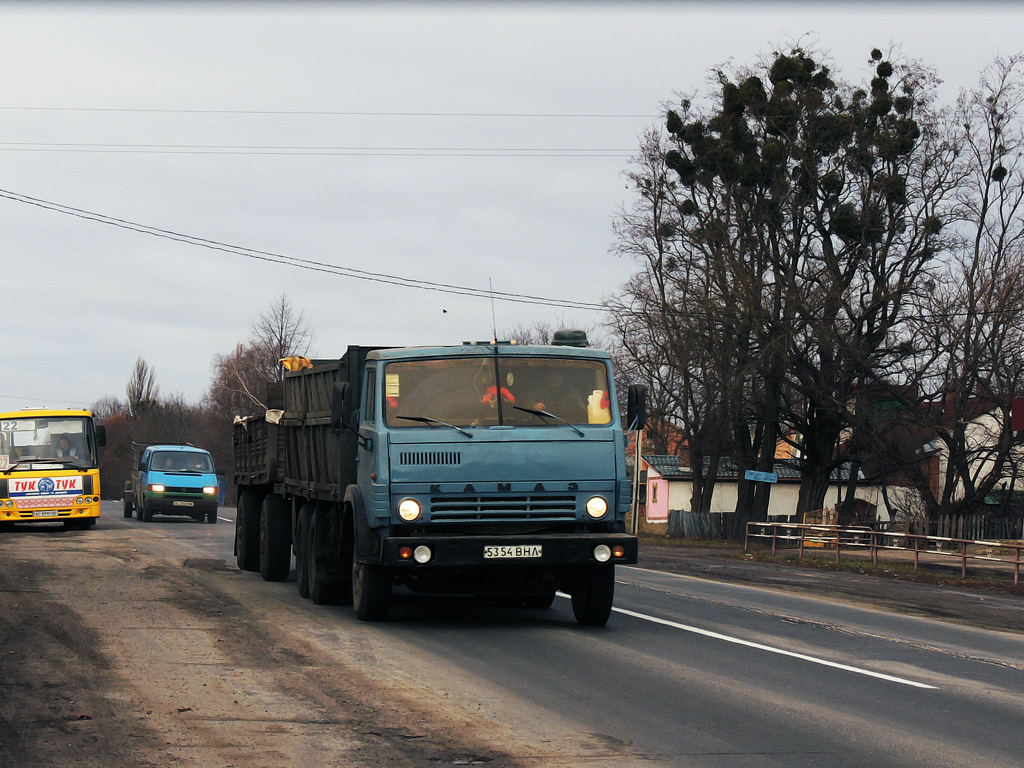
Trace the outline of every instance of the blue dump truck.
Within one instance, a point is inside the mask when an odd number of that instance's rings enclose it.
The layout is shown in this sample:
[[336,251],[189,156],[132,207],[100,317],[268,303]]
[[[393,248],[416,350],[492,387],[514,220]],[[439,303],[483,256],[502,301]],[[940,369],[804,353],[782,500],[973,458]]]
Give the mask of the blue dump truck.
[[[637,562],[637,539],[624,528],[631,488],[625,467],[623,425],[619,417],[610,356],[568,333],[568,345],[534,346],[482,342],[450,347],[386,348],[350,346],[340,360],[302,360],[299,369],[288,372],[266,415],[236,420],[233,436],[238,497],[234,548],[238,566],[273,582],[288,578],[294,551],[298,592],[318,604],[351,602],[359,619],[373,621],[387,618],[393,586],[402,585],[415,592],[479,595],[534,607],[549,607],[559,589],[571,595],[574,616],[583,625],[605,625],[612,608],[615,565]],[[627,425],[642,427],[645,390],[630,386]]]
[[196,522],[216,523],[219,495],[219,481],[211,454],[206,450],[189,445],[168,444],[148,445],[133,443],[132,452],[133,471],[125,488],[123,500],[123,515],[130,518],[134,509],[139,520],[149,522],[155,514],[192,517]]

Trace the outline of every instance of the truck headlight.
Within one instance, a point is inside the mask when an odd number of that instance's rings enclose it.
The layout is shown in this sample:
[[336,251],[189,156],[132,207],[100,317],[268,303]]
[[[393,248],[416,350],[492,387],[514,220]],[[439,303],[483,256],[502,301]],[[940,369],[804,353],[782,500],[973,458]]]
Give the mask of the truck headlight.
[[218,488],[214,486],[204,486],[203,489],[203,493],[207,495],[212,495],[218,493]]
[[415,499],[408,498],[402,500],[398,507],[399,516],[406,522],[412,522],[419,518],[421,511],[420,505]]
[[608,506],[606,500],[598,495],[589,499],[586,504],[586,510],[589,516],[595,519],[598,519],[604,516],[607,512]]
[[151,484],[148,486],[148,490],[154,492],[161,493],[165,491],[165,486],[162,484]]

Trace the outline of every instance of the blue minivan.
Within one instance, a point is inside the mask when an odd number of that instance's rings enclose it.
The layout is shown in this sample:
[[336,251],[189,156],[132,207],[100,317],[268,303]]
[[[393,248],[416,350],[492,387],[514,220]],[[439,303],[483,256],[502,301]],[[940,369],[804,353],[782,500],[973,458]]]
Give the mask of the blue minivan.
[[124,517],[131,517],[133,506],[140,521],[151,521],[154,514],[188,516],[199,522],[216,523],[219,494],[219,482],[211,454],[206,450],[189,445],[148,445],[139,455],[124,500]]

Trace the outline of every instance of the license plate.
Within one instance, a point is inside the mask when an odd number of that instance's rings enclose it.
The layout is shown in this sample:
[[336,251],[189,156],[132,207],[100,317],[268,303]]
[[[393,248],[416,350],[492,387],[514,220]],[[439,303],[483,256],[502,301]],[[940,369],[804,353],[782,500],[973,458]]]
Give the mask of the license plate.
[[190,501],[173,501],[173,506],[188,507],[193,507],[195,502]]
[[42,510],[33,512],[33,517],[37,518],[56,517],[58,516],[58,511],[54,510]]
[[506,559],[537,558],[541,557],[542,551],[542,545],[515,545],[511,546],[484,546],[484,559]]

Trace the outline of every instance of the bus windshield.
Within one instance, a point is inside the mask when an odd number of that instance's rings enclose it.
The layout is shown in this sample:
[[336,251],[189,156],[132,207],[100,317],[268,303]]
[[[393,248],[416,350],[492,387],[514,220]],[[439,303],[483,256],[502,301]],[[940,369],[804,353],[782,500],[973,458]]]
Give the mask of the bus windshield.
[[31,460],[38,459],[54,464],[56,459],[67,459],[67,463],[90,467],[96,465],[96,448],[90,419],[81,417],[20,417],[0,419],[0,468],[5,469],[20,464],[20,468],[31,469]]
[[384,411],[386,424],[399,428],[421,426],[426,419],[457,427],[504,425],[540,427],[570,424],[608,425],[612,422],[607,369],[601,361],[554,358],[509,357],[427,360],[390,363],[386,368],[384,378]]

